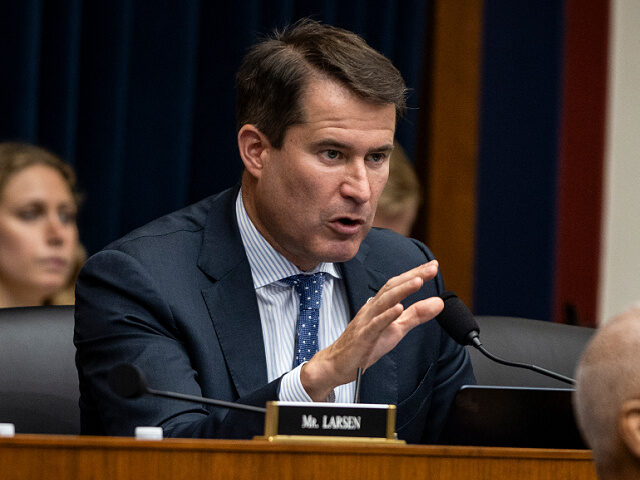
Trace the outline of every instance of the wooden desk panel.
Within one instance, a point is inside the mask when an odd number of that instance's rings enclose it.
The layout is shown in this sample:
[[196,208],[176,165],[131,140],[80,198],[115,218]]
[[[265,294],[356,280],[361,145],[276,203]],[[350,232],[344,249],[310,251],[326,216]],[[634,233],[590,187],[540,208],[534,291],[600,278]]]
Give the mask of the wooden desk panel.
[[597,480],[589,451],[428,446],[332,444],[295,445],[273,444],[263,441],[247,441],[168,439],[161,441],[138,441],[133,438],[20,435],[13,438],[0,438],[0,480],[62,479],[131,480],[151,479],[194,480],[207,478],[230,479],[276,478],[285,480],[302,478],[301,471],[306,471],[305,479],[436,479],[440,480],[483,479],[489,480],[502,479],[534,480],[554,479]]

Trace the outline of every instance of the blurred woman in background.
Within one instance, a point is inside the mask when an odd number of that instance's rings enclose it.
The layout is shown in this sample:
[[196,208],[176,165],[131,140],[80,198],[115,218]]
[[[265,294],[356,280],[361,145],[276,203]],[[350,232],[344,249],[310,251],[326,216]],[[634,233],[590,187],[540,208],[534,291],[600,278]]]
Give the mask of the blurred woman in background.
[[74,303],[74,290],[76,276],[86,257],[84,250],[79,243],[76,219],[79,203],[79,197],[76,191],[75,174],[72,168],[51,152],[36,146],[20,143],[6,142],[0,144],[0,307],[8,307]]
[[394,142],[394,147],[390,159],[388,181],[379,199],[373,225],[375,227],[386,228],[405,236],[410,236],[421,201],[421,187],[416,173],[403,148],[398,142]]

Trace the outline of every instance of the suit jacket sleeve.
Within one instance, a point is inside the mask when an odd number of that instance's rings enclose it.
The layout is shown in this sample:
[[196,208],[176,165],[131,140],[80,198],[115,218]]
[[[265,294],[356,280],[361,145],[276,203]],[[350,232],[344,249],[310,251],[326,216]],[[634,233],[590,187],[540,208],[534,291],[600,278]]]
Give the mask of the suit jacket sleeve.
[[[198,332],[189,332],[183,318],[177,317],[154,279],[138,260],[121,250],[103,250],[88,261],[79,278],[76,298],[76,322],[74,340],[77,348],[76,361],[80,377],[82,422],[83,434],[132,435],[136,426],[162,426],[166,436],[198,437],[249,438],[262,433],[264,418],[263,414],[206,407],[179,401],[148,396],[135,399],[120,398],[111,391],[107,382],[108,371],[117,363],[124,362],[135,364],[145,373],[151,388],[202,396],[200,372],[194,366],[194,357],[201,346],[196,345]],[[279,378],[240,398],[223,398],[241,403],[264,407],[267,401],[277,399]],[[228,375],[223,364],[214,366],[221,376]],[[165,258],[158,261],[171,262]]]

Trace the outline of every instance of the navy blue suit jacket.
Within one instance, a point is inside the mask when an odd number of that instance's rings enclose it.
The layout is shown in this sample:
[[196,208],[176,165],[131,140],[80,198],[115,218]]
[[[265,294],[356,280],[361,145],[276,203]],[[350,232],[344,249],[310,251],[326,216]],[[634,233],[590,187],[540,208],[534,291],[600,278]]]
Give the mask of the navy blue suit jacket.
[[[77,286],[75,340],[81,393],[82,432],[86,434],[132,435],[135,426],[162,425],[166,436],[193,437],[246,438],[263,433],[263,415],[196,405],[148,396],[136,399],[121,399],[109,390],[106,378],[111,367],[120,362],[132,362],[144,371],[152,388],[262,406],[269,400],[276,400],[280,379],[268,383],[261,323],[249,265],[241,242],[234,209],[237,188],[219,194],[139,228],[90,258],[81,274]],[[468,353],[445,334],[434,320],[412,330],[396,347],[367,370],[362,379],[361,402],[397,404],[397,430],[399,437],[414,443],[436,441],[452,398],[461,385],[474,382]],[[425,245],[384,230],[372,229],[354,258],[341,264],[351,316],[391,278],[432,258]],[[441,294],[442,282],[439,276],[406,300],[406,306],[421,298]]]

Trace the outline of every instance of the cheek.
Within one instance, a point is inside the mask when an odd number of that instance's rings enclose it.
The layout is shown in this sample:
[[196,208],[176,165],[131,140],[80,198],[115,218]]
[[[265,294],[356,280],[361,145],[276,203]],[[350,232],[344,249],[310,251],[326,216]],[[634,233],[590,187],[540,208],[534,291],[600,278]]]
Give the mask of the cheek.
[[2,250],[7,253],[11,252],[16,255],[19,252],[30,250],[32,245],[34,242],[34,237],[38,232],[26,232],[22,229],[8,228],[2,228],[0,231],[0,245],[2,246]]
[[13,270],[17,268],[25,269],[31,259],[34,255],[35,250],[33,237],[27,235],[23,235],[17,232],[0,229],[0,261],[2,269]]
[[376,214],[377,206],[380,196],[384,187],[384,183],[380,186],[381,185],[372,186],[372,192],[370,200],[370,204],[371,208],[369,213],[369,217],[372,222]]
[[78,242],[79,238],[77,227],[74,226],[65,231],[65,245],[72,251],[74,251]]
[[370,181],[372,195],[372,199],[375,199],[376,204],[385,187],[388,178],[388,174],[379,174],[373,176]]
[[299,221],[301,217],[306,218],[311,217],[318,210],[330,202],[323,190],[323,185],[318,180],[318,178],[311,178],[307,176],[298,175],[292,176],[285,176],[279,183],[277,195],[274,197],[279,205],[282,215],[293,217]]

